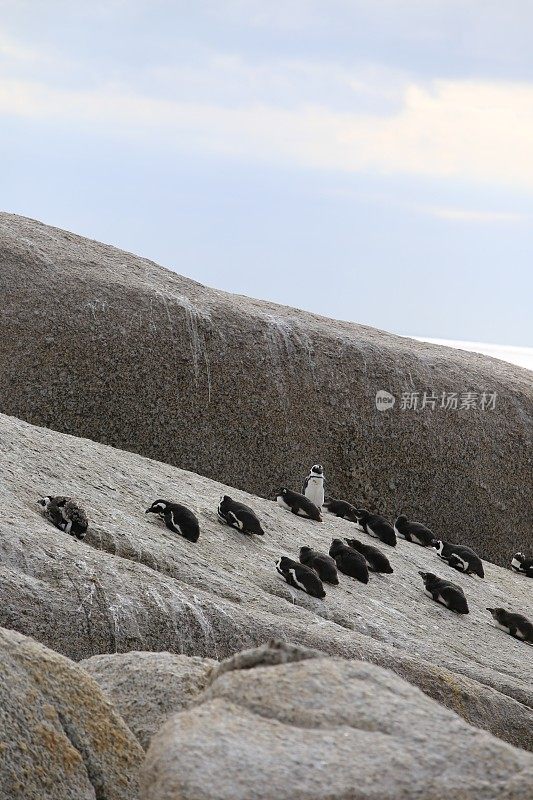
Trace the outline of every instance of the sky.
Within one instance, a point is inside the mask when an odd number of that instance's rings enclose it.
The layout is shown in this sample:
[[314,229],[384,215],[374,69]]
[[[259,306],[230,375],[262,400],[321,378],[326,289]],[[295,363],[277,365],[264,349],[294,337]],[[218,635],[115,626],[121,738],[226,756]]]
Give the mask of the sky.
[[208,285],[407,335],[533,347],[533,49],[533,2],[527,0],[197,0],[193,3],[161,0],[0,0],[0,209],[24,215],[133,251]]

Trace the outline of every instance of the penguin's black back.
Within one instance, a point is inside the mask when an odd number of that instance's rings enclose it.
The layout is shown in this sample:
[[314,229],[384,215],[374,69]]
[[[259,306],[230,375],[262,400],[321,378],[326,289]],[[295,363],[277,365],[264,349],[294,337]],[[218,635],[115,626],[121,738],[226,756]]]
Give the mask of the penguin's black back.
[[467,601],[462,588],[456,584],[447,580],[434,575],[431,579],[424,581],[426,590],[432,594],[434,600],[438,601],[439,596],[446,601],[446,604],[449,609],[458,613],[467,614],[469,611]]
[[287,557],[283,557],[280,561],[280,568],[278,569],[284,576],[287,582],[293,587],[304,591],[311,596],[321,599],[326,596],[322,582],[320,578],[314,570],[310,567]]
[[[482,561],[478,555],[470,548],[466,546],[458,545],[447,543],[448,546],[443,553],[443,556],[446,552],[449,554],[444,556],[448,561],[449,565],[460,571],[472,572],[482,578],[484,577],[484,571]],[[461,562],[465,562],[468,565],[465,571]],[[460,561],[453,557],[458,556]]]
[[364,583],[368,583],[369,577],[368,569],[366,561],[363,555],[352,548],[344,544],[339,540],[334,540],[330,549],[330,554],[335,560],[339,571]]
[[310,567],[316,571],[322,581],[335,585],[339,583],[336,564],[334,559],[330,556],[311,549],[303,555],[300,550],[300,562],[305,565]]
[[367,563],[369,569],[375,572],[379,572],[389,574],[393,573],[393,569],[386,555],[377,548],[363,543],[355,539],[345,539],[348,546],[363,555]]
[[252,534],[265,535],[259,519],[251,507],[234,500],[225,494],[219,505],[219,514],[222,514],[228,524],[232,525],[231,514],[241,523],[243,532]]
[[355,506],[346,501],[333,498],[327,498],[324,503],[324,506],[332,513],[341,518],[344,518],[354,522],[357,521],[355,514]]
[[199,522],[195,514],[188,508],[180,504],[171,503],[167,503],[164,513],[165,522],[168,528],[170,523],[179,526],[182,536],[186,539],[192,542],[196,542],[199,538],[200,532]]
[[383,542],[391,546],[396,546],[397,540],[396,534],[392,525],[382,516],[367,513],[366,517],[360,523],[365,531],[370,535],[374,535]]
[[296,513],[300,510],[304,511],[309,518],[318,521],[322,521],[322,517],[320,511],[317,506],[304,495],[288,489],[283,496],[285,503],[290,506],[292,511]]

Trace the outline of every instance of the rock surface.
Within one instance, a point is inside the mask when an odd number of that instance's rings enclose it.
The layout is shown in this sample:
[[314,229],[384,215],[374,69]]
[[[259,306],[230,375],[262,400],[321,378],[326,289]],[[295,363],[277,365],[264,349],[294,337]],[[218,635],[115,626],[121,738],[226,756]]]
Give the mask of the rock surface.
[[34,641],[14,632],[0,629],[0,800],[96,800],[135,800],[138,795],[138,771],[143,753],[139,744],[93,680],[74,663]]
[[80,664],[99,685],[141,744],[146,749],[153,735],[161,726],[167,717],[187,706],[193,697],[202,690],[211,667],[215,664],[214,660],[165,653],[139,652],[134,651],[124,654],[102,655],[85,660]]
[[446,796],[468,800],[529,800],[533,776],[533,756],[505,744],[484,732],[475,729],[401,679],[374,665],[331,659],[311,659],[302,662],[224,673],[199,697],[193,707],[172,717],[153,739],[140,775],[144,800],[310,800],[346,798],[353,800],[440,800]]
[[[372,329],[206,288],[144,259],[22,217],[0,213],[0,410],[39,424],[154,457],[266,497],[282,480],[298,489],[307,468],[318,459],[325,464],[330,493],[392,516],[401,512],[424,521],[440,536],[476,547],[484,557],[507,565],[509,555],[531,542],[532,385],[530,372],[480,355],[416,342]],[[495,410],[400,410],[401,393],[464,393],[496,392]],[[376,391],[387,390],[398,398],[392,411],[376,412]]]
[[[396,549],[386,548],[395,573],[386,576],[372,575],[367,587],[342,575],[339,587],[328,587],[324,602],[289,587],[275,572],[274,561],[280,554],[295,556],[302,544],[326,551],[333,537],[353,536],[355,526],[326,514],[325,523],[315,523],[287,513],[275,503],[254,497],[194,474],[126,452],[38,427],[0,415],[0,625],[22,632],[76,660],[100,654],[138,650],[165,651],[218,659],[276,637],[336,655],[369,661],[391,669],[475,724],[516,745],[533,750],[533,649],[496,629],[485,607],[504,605],[532,617],[530,580],[487,562],[485,581],[456,573],[432,552],[401,540]],[[83,543],[56,530],[41,514],[36,498],[52,492],[77,496],[89,515],[90,527]],[[143,513],[156,497],[166,497],[189,505],[200,518],[201,536],[196,545],[186,541]],[[461,619],[425,596],[418,570],[434,571],[464,586],[472,612]],[[217,501],[226,492],[253,507],[264,524],[265,537],[248,537],[216,521]],[[360,533],[362,541],[376,542]]]

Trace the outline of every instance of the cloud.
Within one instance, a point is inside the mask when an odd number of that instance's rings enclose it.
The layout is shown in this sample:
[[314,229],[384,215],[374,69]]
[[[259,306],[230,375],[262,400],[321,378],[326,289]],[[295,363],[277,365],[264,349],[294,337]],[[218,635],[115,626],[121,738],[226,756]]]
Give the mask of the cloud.
[[[361,109],[356,90],[361,82],[356,70],[350,75],[354,86],[353,110],[340,110],[326,103],[299,102],[299,93],[292,97],[285,93],[283,104],[276,103],[273,89],[267,102],[247,98],[238,104],[158,96],[157,92],[119,84],[74,91],[45,83],[11,79],[0,80],[0,114],[52,121],[63,126],[86,126],[89,121],[93,130],[120,137],[131,136],[147,138],[152,144],[165,143],[170,149],[235,155],[257,160],[296,165],[310,169],[395,174],[470,181],[533,189],[533,160],[530,155],[533,138],[533,84],[458,80],[399,83],[395,105],[377,113]],[[482,217],[450,209],[433,209],[434,215],[446,218],[482,220]],[[267,79],[262,71],[247,74],[257,83],[256,97],[261,97],[261,84]],[[240,67],[233,62],[227,68],[234,74]],[[382,91],[378,81],[374,92]],[[272,84],[281,79],[277,72]]]

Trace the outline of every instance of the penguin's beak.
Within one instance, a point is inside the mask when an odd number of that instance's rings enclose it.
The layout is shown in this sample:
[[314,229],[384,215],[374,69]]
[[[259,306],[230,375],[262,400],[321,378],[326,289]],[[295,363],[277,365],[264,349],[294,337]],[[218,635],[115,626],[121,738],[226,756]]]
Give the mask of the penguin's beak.
[[152,508],[148,508],[145,512],[145,514],[152,512]]

